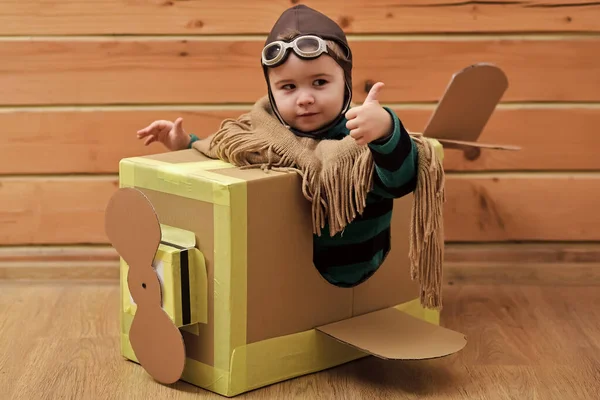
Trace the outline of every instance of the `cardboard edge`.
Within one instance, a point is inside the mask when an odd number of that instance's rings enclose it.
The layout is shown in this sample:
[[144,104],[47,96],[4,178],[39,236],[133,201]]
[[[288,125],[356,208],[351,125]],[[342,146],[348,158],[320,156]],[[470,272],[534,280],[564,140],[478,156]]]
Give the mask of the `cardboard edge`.
[[445,139],[436,139],[442,144],[444,148],[451,149],[468,150],[474,148],[478,148],[496,150],[518,151],[522,148],[519,146],[499,144],[491,144],[465,141]]

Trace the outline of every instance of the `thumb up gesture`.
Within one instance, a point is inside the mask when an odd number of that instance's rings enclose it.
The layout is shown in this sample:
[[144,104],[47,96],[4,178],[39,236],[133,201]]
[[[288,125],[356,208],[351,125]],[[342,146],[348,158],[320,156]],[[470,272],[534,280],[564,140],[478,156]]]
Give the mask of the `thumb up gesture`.
[[350,130],[350,136],[354,138],[359,145],[365,145],[373,141],[386,136],[392,133],[393,122],[392,118],[389,114],[379,103],[378,98],[384,84],[378,81],[370,90],[367,97],[362,105],[352,108],[346,112],[345,116],[348,121],[345,126]]
[[171,151],[186,149],[190,141],[190,136],[183,130],[183,119],[180,117],[173,122],[164,120],[156,120],[146,127],[137,132],[137,139],[145,139],[144,143],[146,146],[154,142],[160,142]]

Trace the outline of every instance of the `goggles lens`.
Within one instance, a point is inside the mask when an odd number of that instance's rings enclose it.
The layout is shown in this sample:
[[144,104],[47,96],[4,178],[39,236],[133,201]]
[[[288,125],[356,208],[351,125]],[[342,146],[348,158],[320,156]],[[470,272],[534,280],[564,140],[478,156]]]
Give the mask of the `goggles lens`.
[[301,36],[289,43],[281,41],[272,42],[264,48],[262,56],[264,65],[271,66],[277,64],[284,60],[288,49],[292,48],[293,50],[298,56],[306,58],[314,58],[320,56],[322,53],[327,52],[327,47],[325,41],[318,37],[314,36]]
[[279,43],[275,42],[268,46],[264,49],[264,56],[265,60],[270,61],[272,61],[276,59],[280,53],[284,50],[282,46]]
[[299,50],[304,53],[312,53],[316,52],[320,49],[320,45],[319,41],[315,38],[311,37],[301,37],[296,41],[296,45]]

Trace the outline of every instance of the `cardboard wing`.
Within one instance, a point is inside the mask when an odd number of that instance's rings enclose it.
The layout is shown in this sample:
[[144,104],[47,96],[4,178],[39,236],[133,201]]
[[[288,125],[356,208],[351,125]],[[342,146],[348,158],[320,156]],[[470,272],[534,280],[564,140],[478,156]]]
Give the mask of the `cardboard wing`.
[[443,357],[459,351],[466,345],[466,337],[462,334],[411,316],[404,312],[392,308],[388,308],[323,326],[316,329],[346,344],[382,359],[409,360],[417,360]]
[[490,144],[476,143],[480,135],[508,86],[508,79],[502,70],[497,66],[486,63],[479,63],[470,66],[458,72],[453,75],[447,88],[423,131],[423,135],[437,140],[446,148],[467,150],[471,148],[482,148],[502,150],[520,150],[521,147],[501,144]]

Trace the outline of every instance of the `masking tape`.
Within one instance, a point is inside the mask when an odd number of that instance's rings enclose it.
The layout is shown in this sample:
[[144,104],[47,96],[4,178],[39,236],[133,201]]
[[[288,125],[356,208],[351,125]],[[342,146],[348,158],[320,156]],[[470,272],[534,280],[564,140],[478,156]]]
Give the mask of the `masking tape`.
[[214,204],[214,329],[214,364],[217,369],[229,370],[233,349],[246,344],[247,312],[247,192],[246,185],[234,185],[229,188],[231,193],[230,197],[231,207]]
[[136,163],[152,166],[156,166],[160,167],[166,165],[177,166],[178,169],[187,173],[203,170],[207,170],[231,168],[236,168],[233,164],[217,159],[207,159],[198,161],[175,163],[158,160],[141,156],[143,157],[131,157],[124,159]]
[[182,166],[185,169],[189,169],[195,171],[199,169],[204,170],[209,170],[231,168],[236,168],[233,164],[217,159],[212,159],[204,161],[189,162],[183,163],[177,163],[178,166]]
[[[181,377],[182,380],[193,384],[197,386],[220,394],[226,397],[230,392],[229,384],[230,378],[230,373],[226,371],[207,365],[190,358],[186,358],[184,370]],[[128,334],[123,332],[121,335],[121,354],[126,358],[139,364],[139,362],[131,346]]]
[[[232,228],[230,233],[232,253],[231,264],[231,283],[230,288],[231,292],[230,296],[231,302],[231,321],[230,325],[231,335],[231,352],[228,353],[230,363],[234,349],[247,344],[247,275],[248,271],[247,258],[248,251],[247,244],[247,235],[248,231],[247,216],[247,206],[248,202],[246,185],[230,186],[231,194],[231,205],[230,209],[232,224]],[[231,365],[229,364],[228,370],[231,371]],[[246,365],[245,361],[241,365]],[[245,372],[242,377],[246,376]]]
[[160,224],[161,228],[161,241],[168,243],[172,243],[185,248],[190,248],[195,246],[196,242],[195,236],[194,232],[162,224]]
[[290,335],[278,337],[236,348],[232,356],[230,395],[236,395],[260,387],[310,373],[316,372],[367,356],[367,354],[342,343],[313,329],[308,331]]
[[230,201],[228,186],[247,182],[242,179],[231,177],[210,171],[200,165],[210,162],[212,166],[217,165],[214,160],[175,164],[139,157],[134,157],[121,160],[119,164],[120,187],[138,187],[210,203],[224,205],[229,205]]
[[[171,314],[174,324],[178,327],[185,325],[183,320],[182,309],[182,292],[184,289],[182,288],[181,253],[176,256],[172,253],[173,256],[171,260],[169,273],[163,274],[169,279],[168,286],[165,278],[165,285],[162,293],[167,293],[167,297],[171,302],[168,309]],[[189,267],[188,269],[188,283],[189,281]]]
[[186,358],[184,370],[181,379],[202,388],[215,392],[224,396],[228,395],[230,391],[229,385],[230,379],[230,375],[229,371],[224,370],[202,363],[190,358]]
[[[192,312],[191,316],[193,321],[197,321],[204,324],[208,324],[208,278],[206,264],[204,256],[198,249],[194,248],[189,250],[191,263],[194,267],[190,269],[190,287],[195,288],[190,293],[190,301]],[[195,324],[187,331],[195,334],[197,337],[199,334],[199,329],[198,324]]]
[[[340,342],[313,329],[308,331],[274,338],[237,347],[232,354],[231,371],[230,395],[236,395],[254,389],[302,375],[319,371],[367,356],[368,354]],[[439,311],[423,309],[418,298],[398,305],[394,308],[431,323],[439,325]]]

